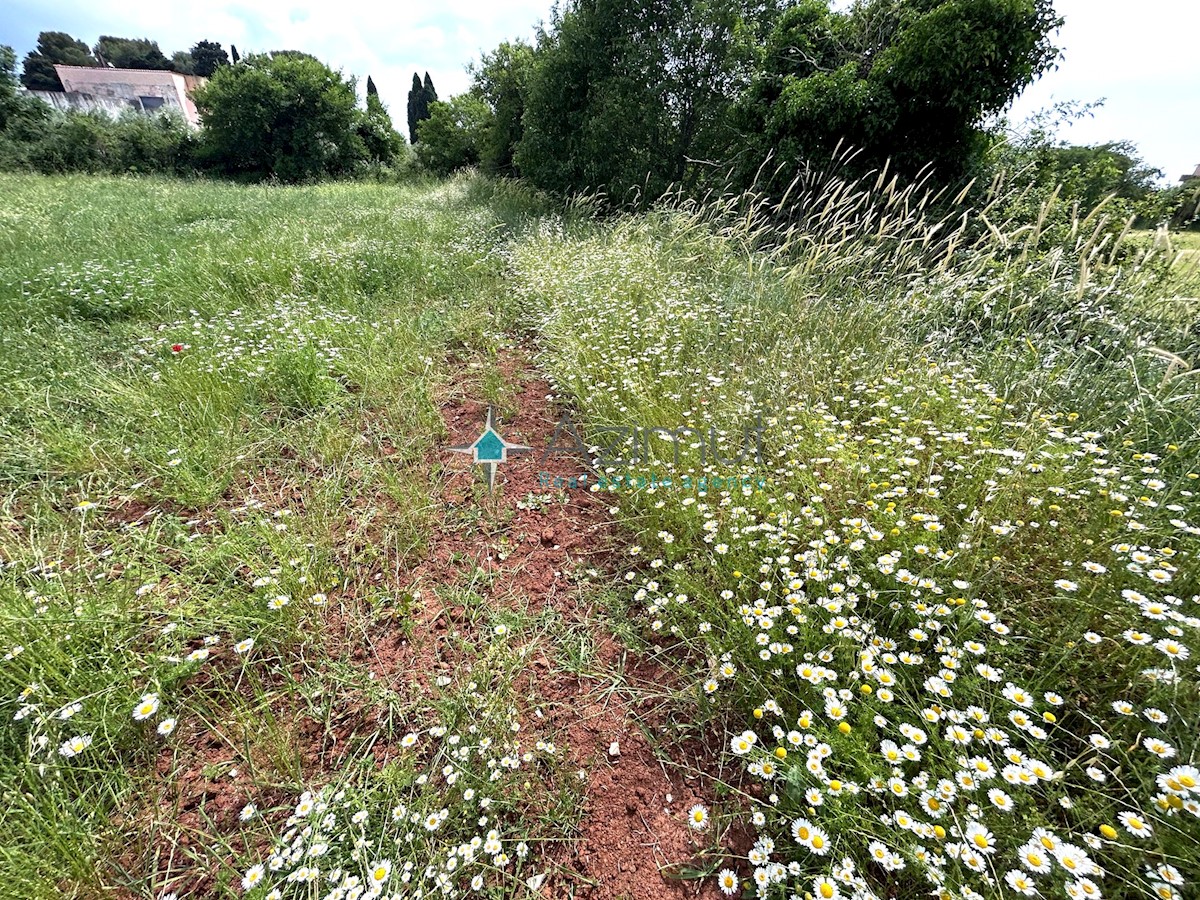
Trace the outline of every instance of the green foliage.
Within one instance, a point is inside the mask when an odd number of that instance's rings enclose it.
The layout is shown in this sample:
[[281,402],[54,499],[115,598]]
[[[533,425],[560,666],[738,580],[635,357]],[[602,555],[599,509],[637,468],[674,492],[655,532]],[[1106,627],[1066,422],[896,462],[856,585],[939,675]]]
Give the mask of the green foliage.
[[[778,3],[741,0],[673,0],[649,5],[633,0],[573,2],[556,12],[531,61],[505,46],[485,60],[476,82],[497,114],[497,134],[488,155],[507,171],[506,145],[516,139],[515,166],[536,185],[559,194],[603,191],[615,202],[656,198],[675,184],[694,194],[723,185],[730,167],[739,186],[767,188],[779,197],[799,166],[830,161],[839,146],[858,149],[857,167],[876,167],[891,159],[907,178],[931,163],[944,183],[958,178],[976,166],[986,145],[982,125],[1052,63],[1057,53],[1047,36],[1059,23],[1048,0],[862,0],[844,11],[832,11],[828,0],[803,0],[780,11]],[[521,101],[519,118],[500,108],[495,85]]]
[[195,75],[195,61],[189,51],[177,51],[172,54],[171,61],[172,70],[178,73],[186,75]]
[[18,114],[23,104],[23,98],[18,89],[18,80],[15,73],[16,61],[16,56],[12,48],[6,45],[0,45],[0,134],[4,131],[9,121]]
[[528,81],[523,118],[524,133],[514,157],[519,170],[539,187],[558,193],[602,190],[618,203],[639,197],[653,199],[687,175],[690,159],[707,160],[724,152],[728,106],[740,63],[738,33],[753,34],[768,14],[751,3],[681,0],[649,5],[632,0],[601,0],[595,3],[573,3],[555,15],[552,31],[542,34]]
[[51,110],[45,103],[18,90],[18,80],[15,73],[16,57],[11,47],[0,45],[0,169],[19,168],[25,152],[30,144],[38,139],[51,116]]
[[48,174],[75,172],[122,174],[185,173],[193,169],[196,137],[181,117],[167,113],[150,116],[130,110],[115,121],[102,113],[56,112],[37,102],[38,109],[27,110],[11,121],[0,135],[0,169],[30,170]]
[[1112,195],[1131,201],[1143,201],[1153,193],[1157,181],[1163,177],[1162,172],[1145,164],[1138,155],[1136,147],[1130,142],[1122,141],[1089,146],[1070,146],[1050,148],[1042,165],[1049,176],[1063,183],[1065,191],[1080,198],[1085,208],[1094,208],[1105,196]]
[[1193,180],[1175,186],[1159,194],[1157,199],[1162,205],[1163,218],[1168,218],[1172,228],[1200,229],[1200,180]]
[[423,95],[422,86],[419,75],[414,72],[412,84],[407,99],[407,117],[409,140],[415,146],[417,139],[417,131],[418,117],[421,111],[421,100]]
[[437,100],[437,94],[428,72],[425,73],[424,82],[414,71],[412,86],[408,94],[407,115],[410,142],[415,146],[419,138],[418,129],[419,123],[430,117],[430,105]]
[[358,131],[371,160],[382,165],[390,165],[404,155],[406,146],[403,136],[396,131],[389,113],[382,102],[369,77],[366,104],[366,114],[360,118]]
[[220,43],[206,40],[199,40],[191,49],[189,53],[193,63],[194,74],[203,77],[210,77],[221,66],[228,65],[230,61],[228,55],[223,48]]
[[1111,196],[1136,204],[1150,199],[1163,175],[1161,171],[1149,166],[1140,158],[1136,146],[1127,141],[1116,141],[1093,145],[1071,145],[1056,139],[1053,130],[1047,130],[1040,117],[1036,117],[1029,133],[1004,137],[991,151],[992,167],[1014,172],[1024,171],[1044,192],[1058,188],[1061,197],[1070,202],[1078,201],[1084,214],[1091,212],[1106,198]]
[[455,170],[478,164],[480,160],[480,148],[485,141],[493,120],[492,112],[484,101],[469,93],[453,97],[447,102],[436,101],[430,105],[430,117],[418,124],[419,141],[415,146],[417,157],[424,167],[438,175],[446,175]]
[[[396,177],[395,165],[411,165],[402,136],[397,133],[377,93],[369,93],[366,112],[357,108],[353,85],[308,54],[290,50],[249,59],[243,66],[231,67],[219,44],[201,40],[189,52],[178,54],[179,69],[200,71],[214,64],[215,83],[196,95],[209,127],[200,136],[175,115],[148,116],[128,112],[115,121],[99,113],[60,112],[17,90],[14,53],[8,48],[0,48],[0,169],[37,171],[45,173],[190,173],[202,168],[239,177],[271,177],[293,181],[360,173],[379,178]],[[103,38],[104,46],[117,53],[126,44],[141,52],[146,42]],[[62,42],[51,34],[45,45],[56,48]],[[77,42],[74,51],[84,52],[87,48]]]
[[777,191],[790,181],[798,164],[829,160],[839,143],[859,150],[858,167],[878,167],[889,159],[909,177],[931,164],[942,182],[967,174],[985,150],[981,122],[1002,109],[1057,58],[1048,36],[1060,23],[1048,0],[925,0],[907,4],[892,0],[865,0],[842,12],[831,11],[824,0],[805,0],[785,12],[770,35],[760,68],[738,108],[738,122],[750,151],[739,168],[743,182],[749,184],[761,163],[772,155],[777,174],[769,180]]
[[153,70],[172,70],[172,62],[162,52],[157,42],[146,38],[124,38],[104,35],[99,38],[94,48],[95,55],[108,64],[118,68]]
[[1133,143],[1124,141],[1090,145],[1070,145],[1056,136],[1064,124],[1088,115],[1096,104],[1063,103],[1034,115],[1020,128],[1012,128],[1002,121],[998,136],[984,158],[982,182],[998,181],[1007,187],[1000,208],[1003,217],[1029,225],[1038,235],[1037,248],[1044,252],[1074,239],[1080,221],[1097,222],[1110,241],[1117,240],[1133,222],[1140,227],[1155,227],[1172,219],[1183,199],[1179,192],[1162,191],[1158,185],[1163,173],[1145,164]]
[[229,175],[297,181],[348,174],[369,156],[358,128],[361,118],[352,84],[327,66],[303,54],[249,55],[238,65],[218,68],[208,83],[195,92],[194,99],[202,117],[201,156],[206,163]]
[[521,41],[503,43],[492,52],[483,54],[479,65],[472,67],[473,91],[485,101],[491,109],[492,117],[479,146],[479,161],[484,171],[493,174],[510,175],[519,174],[514,162],[514,154],[523,134],[523,118],[527,93],[534,66],[534,51],[531,46]]
[[63,87],[54,69],[55,64],[93,67],[100,64],[86,44],[63,32],[47,31],[39,33],[36,49],[28,53],[24,60],[21,82],[30,90],[61,91]]

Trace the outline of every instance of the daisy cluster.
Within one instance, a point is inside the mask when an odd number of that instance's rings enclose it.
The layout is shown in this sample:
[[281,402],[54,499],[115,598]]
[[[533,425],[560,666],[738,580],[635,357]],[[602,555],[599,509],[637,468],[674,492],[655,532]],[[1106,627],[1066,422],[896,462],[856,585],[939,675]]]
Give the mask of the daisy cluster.
[[[272,647],[294,630],[305,612],[326,604],[326,596],[311,584],[311,561],[297,555],[264,567],[261,574],[247,572],[238,592],[238,632],[221,623],[204,632],[206,616],[163,612],[176,602],[182,586],[167,577],[137,583],[137,569],[111,571],[114,554],[111,546],[67,562],[57,558],[0,572],[0,588],[11,610],[22,615],[6,622],[2,634],[8,645],[0,662],[0,675],[16,692],[0,700],[16,741],[24,746],[24,761],[42,777],[64,774],[65,767],[81,766],[89,770],[132,747],[164,741],[176,733],[186,709],[180,701],[184,684],[215,663],[220,673],[238,673],[259,662],[263,646]],[[84,518],[99,505],[84,499],[75,508]],[[104,641],[104,656],[79,650]],[[223,593],[224,609],[232,608],[233,591]],[[205,539],[203,531],[188,535]],[[91,664],[80,664],[78,653]]]
[[429,725],[402,735],[393,757],[367,786],[329,786],[302,794],[267,858],[245,870],[240,884],[249,896],[280,900],[293,897],[327,900],[369,900],[373,898],[470,896],[501,890],[507,895],[539,888],[545,875],[534,871],[530,839],[520,825],[527,806],[538,801],[549,766],[554,766],[558,751],[553,743],[542,740],[522,741],[516,709],[496,702],[494,692],[472,681],[454,701],[448,724]]
[[[721,278],[677,263],[644,229],[618,227],[601,239],[537,240],[516,260],[526,300],[537,313],[544,360],[559,394],[580,406],[582,421],[677,421],[699,430],[761,415],[766,424],[766,463],[733,471],[767,478],[767,489],[613,497],[644,538],[627,578],[650,629],[695,663],[697,696],[726,722],[725,751],[743,770],[745,806],[714,813],[742,819],[754,838],[751,850],[717,875],[719,887],[732,896],[747,886],[762,897],[1010,896],[1085,897],[1153,895],[1173,900],[1200,880],[1194,853],[1200,839],[1196,760],[1198,590],[1193,551],[1200,518],[1194,463],[1175,446],[1137,450],[1132,441],[1086,429],[1084,415],[1031,412],[948,351],[888,363],[862,347],[841,346],[839,330],[813,334],[756,303],[727,303]],[[730,474],[692,461],[686,475]]]
[[287,350],[311,350],[324,365],[332,367],[342,354],[342,347],[378,324],[364,323],[348,312],[324,308],[314,301],[290,295],[276,297],[269,309],[248,314],[240,308],[209,317],[198,315],[158,326],[156,335],[142,338],[137,349],[146,371],[156,380],[162,377],[161,362],[177,355],[198,359],[194,364],[199,371],[236,382],[262,377],[270,372],[272,359]]
[[107,321],[122,319],[142,311],[154,297],[156,286],[153,274],[154,267],[135,260],[113,261],[86,260],[76,265],[61,263],[48,267],[21,285],[21,295],[48,309],[58,308],[67,313],[94,320]]

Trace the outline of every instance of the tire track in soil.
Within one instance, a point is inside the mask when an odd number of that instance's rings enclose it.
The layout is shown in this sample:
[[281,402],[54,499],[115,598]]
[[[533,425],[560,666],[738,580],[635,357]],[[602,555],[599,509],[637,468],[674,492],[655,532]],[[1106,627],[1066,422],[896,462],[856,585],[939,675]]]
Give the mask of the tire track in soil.
[[[585,490],[570,490],[570,502],[523,508],[516,504],[529,494],[555,493],[554,488],[539,483],[539,471],[568,477],[580,473],[580,464],[560,455],[540,461],[540,449],[550,445],[559,416],[547,399],[551,386],[536,373],[524,349],[500,353],[497,364],[514,393],[515,415],[496,423],[505,440],[538,448],[534,453],[516,456],[497,470],[495,508],[479,525],[486,535],[449,525],[453,512],[474,504],[473,485],[479,474],[468,455],[445,452],[439,461],[444,473],[438,502],[446,519],[429,538],[427,557],[413,569],[399,589],[421,590],[421,602],[414,607],[411,639],[396,630],[377,639],[374,662],[381,675],[398,684],[419,673],[428,684],[434,674],[451,673],[455,663],[450,631],[465,620],[461,609],[444,605],[432,586],[459,583],[475,567],[497,576],[476,589],[490,605],[524,605],[531,614],[552,606],[565,623],[587,628],[594,642],[597,667],[604,672],[623,668],[627,683],[661,690],[673,681],[666,671],[649,660],[634,657],[601,624],[570,578],[576,568],[616,568],[619,542],[615,522],[603,499]],[[653,733],[662,722],[663,708],[630,701],[615,691],[603,692],[601,684],[559,669],[544,653],[533,658],[518,687],[524,696],[533,696],[546,717],[535,727],[565,747],[571,771],[586,770],[587,780],[580,822],[546,857],[550,873],[540,892],[544,897],[611,898],[669,898],[720,897],[714,883],[668,879],[659,874],[662,866],[687,862],[701,847],[685,821],[690,806],[703,801],[698,784],[666,773],[638,725]],[[488,405],[453,388],[440,407],[450,437],[446,447],[471,444],[482,430]],[[491,545],[503,535],[509,541],[507,558],[500,560]],[[609,754],[615,741],[620,753]]]

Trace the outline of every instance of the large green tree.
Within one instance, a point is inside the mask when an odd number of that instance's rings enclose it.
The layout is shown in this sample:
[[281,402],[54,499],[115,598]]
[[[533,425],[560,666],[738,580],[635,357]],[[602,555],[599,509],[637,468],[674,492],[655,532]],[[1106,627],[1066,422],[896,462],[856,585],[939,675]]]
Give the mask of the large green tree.
[[18,95],[18,80],[15,74],[16,56],[12,48],[7,45],[0,45],[0,131],[3,131],[8,118],[15,109]]
[[418,123],[419,142],[415,145],[417,156],[423,166],[439,175],[445,175],[457,169],[477,164],[480,159],[480,148],[492,118],[491,111],[483,100],[471,93],[466,93],[451,98],[448,102],[435,101],[430,105],[430,116]]
[[432,80],[426,71],[423,82],[418,74],[414,72],[412,86],[408,95],[408,104],[407,109],[410,142],[414,145],[419,141],[418,124],[430,117],[430,105],[438,99]]
[[409,138],[414,147],[418,140],[417,127],[419,120],[423,95],[422,85],[419,74],[414,72],[412,84],[407,97],[407,119]]
[[638,197],[653,199],[673,183],[692,180],[698,167],[714,165],[730,142],[729,102],[747,80],[750,60],[744,48],[755,44],[774,15],[773,2],[742,0],[576,0],[555,13],[551,29],[541,34],[526,92],[522,138],[513,159],[521,172],[542,187],[557,192],[603,190],[616,202]]
[[63,32],[45,31],[39,34],[36,48],[24,57],[21,83],[29,90],[62,91],[63,87],[54,68],[54,64],[92,67],[100,65],[86,44]]
[[186,75],[195,75],[195,61],[189,51],[177,51],[172,54],[171,61],[172,70],[178,73]]
[[492,115],[483,135],[479,148],[479,163],[484,170],[493,174],[518,174],[514,161],[514,153],[523,135],[523,118],[527,94],[534,63],[534,48],[521,41],[503,43],[492,53],[484,53],[478,66],[472,65],[473,90],[491,109]]
[[358,110],[354,85],[336,71],[306,55],[279,53],[271,55],[247,55],[237,66],[220,66],[206,84],[193,95],[203,123],[201,153],[203,160],[229,174],[297,181],[346,173],[369,157],[360,134],[362,112]]
[[163,54],[157,42],[146,38],[124,38],[105,35],[99,38],[94,49],[96,56],[108,64],[117,68],[152,70],[169,70],[173,68],[172,61]]
[[404,151],[404,137],[395,130],[391,116],[382,101],[373,80],[368,75],[366,94],[366,113],[360,123],[359,132],[370,157],[380,163],[389,164],[396,160]]
[[910,175],[931,164],[941,180],[952,180],[968,172],[987,148],[982,123],[1002,110],[1058,57],[1049,36],[1061,23],[1048,0],[859,0],[846,11],[831,11],[827,0],[803,0],[783,12],[764,47],[756,76],[740,103],[738,119],[744,150],[739,161],[743,179],[752,176],[769,157],[776,187],[790,179],[799,165],[827,160],[838,144],[858,150],[857,166],[878,166],[889,160]]
[[229,56],[220,43],[206,40],[199,40],[189,51],[193,64],[194,74],[203,77],[211,77],[219,67],[230,64]]

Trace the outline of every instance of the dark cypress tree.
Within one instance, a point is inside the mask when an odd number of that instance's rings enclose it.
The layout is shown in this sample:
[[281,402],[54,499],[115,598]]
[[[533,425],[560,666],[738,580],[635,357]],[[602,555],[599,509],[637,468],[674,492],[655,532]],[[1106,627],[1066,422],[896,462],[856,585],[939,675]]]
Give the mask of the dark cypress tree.
[[237,64],[240,60],[240,56],[237,50],[236,46],[231,44],[231,59],[233,64]]
[[424,109],[427,118],[429,104],[438,100],[438,96],[430,76],[428,72],[425,72],[423,87],[424,101]]
[[407,106],[407,118],[410,141],[414,146],[417,142],[417,124],[422,118],[420,114],[423,97],[423,86],[419,75],[414,72],[413,83],[408,95]]
[[366,87],[366,92],[368,97],[373,96],[378,96],[377,88],[370,75],[368,75]]
[[230,60],[220,43],[201,40],[194,45],[189,52],[191,58],[193,62],[194,74],[204,77],[211,77],[220,66],[229,64]]

